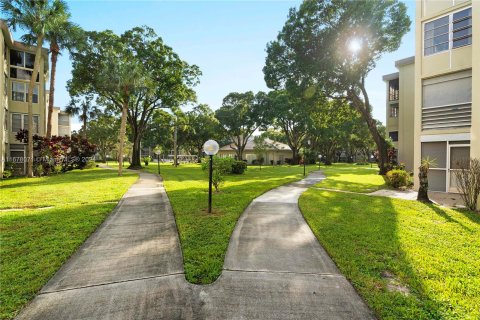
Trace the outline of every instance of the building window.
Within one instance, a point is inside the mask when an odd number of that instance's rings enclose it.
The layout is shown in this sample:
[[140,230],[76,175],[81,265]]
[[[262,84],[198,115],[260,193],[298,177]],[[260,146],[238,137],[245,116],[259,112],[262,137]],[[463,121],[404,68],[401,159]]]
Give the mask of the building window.
[[[10,77],[15,79],[30,80],[33,73],[35,56],[36,55],[25,52],[14,50],[10,50]],[[36,82],[39,82],[39,74],[37,74]]]
[[[28,83],[12,81],[12,99],[13,101],[17,101],[28,102],[28,88],[29,84]],[[33,103],[38,103],[39,91],[39,86],[35,84],[34,88],[33,95],[32,99]]]
[[445,51],[450,49],[472,44],[472,7],[464,10],[445,16],[427,23],[424,26],[424,55],[426,56]]
[[398,118],[399,110],[399,105],[397,104],[395,104],[390,106],[390,117],[393,118]]
[[62,126],[69,126],[70,124],[70,116],[67,114],[59,114],[58,117],[58,124]]
[[398,140],[398,131],[391,131],[393,132],[389,132],[389,136],[393,142],[397,142]]
[[399,99],[399,79],[394,79],[389,81],[389,101],[394,101]]
[[20,114],[12,113],[12,124],[11,129],[12,127],[12,132],[17,132],[21,130],[23,128],[22,123],[22,115]]
[[31,69],[35,68],[34,67],[34,65],[35,55],[33,54],[21,51],[13,50],[14,49],[10,50],[10,65],[26,68]]
[[472,8],[470,8],[453,14],[453,24],[452,28],[453,34],[452,39],[453,43],[452,44],[452,48],[457,48],[463,46],[470,45],[472,42]]
[[425,24],[424,45],[425,55],[428,55],[448,50],[449,46],[449,16],[443,17]]
[[[24,129],[28,130],[28,115],[26,114],[12,113],[12,124],[11,129],[12,127],[12,132],[16,133],[22,129]],[[39,132],[39,116],[37,115],[33,115],[34,133],[38,134]]]
[[25,172],[25,165],[26,161],[25,156],[25,149],[24,145],[20,144],[12,144],[10,147],[10,159],[7,159],[10,161],[14,163],[14,169],[16,174],[24,174]]

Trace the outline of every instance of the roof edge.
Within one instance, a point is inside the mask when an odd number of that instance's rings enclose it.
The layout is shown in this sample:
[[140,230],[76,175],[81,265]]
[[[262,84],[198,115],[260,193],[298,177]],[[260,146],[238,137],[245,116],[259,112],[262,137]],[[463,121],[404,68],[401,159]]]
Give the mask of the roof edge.
[[[33,53],[35,52],[35,47],[29,46],[22,42],[18,41],[16,41],[13,37],[12,33],[9,28],[5,20],[1,19],[0,20],[0,29],[3,30],[4,34],[6,35],[5,39],[8,45],[13,48],[18,49],[24,50]],[[49,49],[50,48],[42,47],[42,54],[48,57]]]
[[395,72],[397,73],[393,73],[385,75],[382,77],[383,81],[388,81],[396,79],[400,78],[399,77],[399,72]]
[[403,58],[405,59],[397,60],[395,63],[396,68],[407,65],[412,64],[415,62],[415,56],[410,56],[412,57]]

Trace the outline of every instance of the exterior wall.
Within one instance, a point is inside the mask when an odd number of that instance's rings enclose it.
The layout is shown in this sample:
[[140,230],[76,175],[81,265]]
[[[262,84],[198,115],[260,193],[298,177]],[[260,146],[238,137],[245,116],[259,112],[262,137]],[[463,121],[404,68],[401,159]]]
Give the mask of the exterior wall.
[[[383,78],[386,84],[386,126],[387,136],[391,132],[395,131],[399,131],[399,117],[401,116],[401,112],[399,109],[399,113],[398,117],[391,117],[391,105],[399,104],[399,100],[390,100],[390,90],[389,86],[391,80],[399,79],[399,72],[394,74],[388,75]],[[393,144],[396,149],[398,149],[398,142],[393,141]],[[401,92],[402,89],[398,90]],[[400,131],[399,134],[400,137]]]
[[[417,1],[416,20],[416,41],[415,72],[414,127],[414,165],[415,187],[418,188],[418,167],[421,163],[422,153],[422,143],[434,146],[435,142],[445,147],[445,159],[449,162],[450,146],[456,144],[470,145],[470,158],[480,158],[480,90],[472,89],[471,122],[471,127],[452,128],[429,130],[422,130],[422,108],[424,99],[423,94],[424,83],[430,82],[438,77],[471,70],[472,78],[471,77],[472,88],[480,88],[480,31],[480,1],[464,0],[424,0]],[[424,23],[472,6],[472,44],[466,46],[448,50],[430,55],[424,57]],[[448,163],[446,167],[447,185],[449,181]],[[447,191],[455,191],[446,186]]]
[[[71,119],[69,114],[60,110],[60,108],[56,107],[54,107],[52,117],[52,136],[71,136]],[[69,121],[67,125],[63,125],[59,123],[59,117],[62,116],[68,116]]]
[[[23,145],[15,139],[16,132],[12,132],[12,113],[28,114],[28,102],[13,101],[12,96],[12,80],[18,82],[28,83],[28,80],[14,79],[10,79],[10,49],[32,53],[35,54],[35,49],[13,40],[10,32],[4,22],[0,19],[0,47],[1,51],[0,66],[0,134],[0,178],[3,173],[5,160],[9,159],[12,145]],[[45,135],[46,131],[46,121],[47,111],[45,95],[46,91],[45,88],[47,80],[48,68],[48,63],[44,63],[48,60],[48,49],[43,48],[40,63],[38,89],[38,103],[33,103],[33,114],[39,116],[39,135]],[[4,61],[4,50],[5,44],[7,49],[6,54],[6,61]]]
[[414,83],[415,69],[414,64],[399,66],[399,93],[400,97],[399,102],[399,115],[398,120],[399,122],[398,127],[399,131],[398,152],[398,161],[405,164],[407,170],[413,171],[414,165],[414,156],[413,158],[414,150],[414,134],[413,130],[414,122],[415,88]]
[[1,29],[0,30],[0,88],[0,178],[3,178],[4,163],[6,159],[7,146],[8,148],[6,137],[8,128],[6,127],[8,108],[8,102],[5,90],[5,73],[7,69],[7,62],[4,58],[5,42],[5,37]]
[[474,30],[472,38],[472,44],[473,42],[472,51],[472,88],[474,88],[472,91],[472,125],[470,135],[471,142],[470,147],[471,157],[480,159],[480,90],[477,89],[480,88],[480,1],[473,1],[472,6],[473,24],[472,29]]
[[[266,152],[264,164],[269,164],[272,159],[276,165],[278,161],[282,161],[279,163],[284,164],[286,159],[292,159],[293,155],[292,151],[288,150],[282,150],[278,151],[270,151]],[[251,162],[257,158],[253,150],[247,150],[242,154],[242,158],[247,161],[248,165],[253,163]],[[235,151],[231,150],[221,150],[218,152],[218,156],[223,157],[230,157],[234,158],[236,155]]]

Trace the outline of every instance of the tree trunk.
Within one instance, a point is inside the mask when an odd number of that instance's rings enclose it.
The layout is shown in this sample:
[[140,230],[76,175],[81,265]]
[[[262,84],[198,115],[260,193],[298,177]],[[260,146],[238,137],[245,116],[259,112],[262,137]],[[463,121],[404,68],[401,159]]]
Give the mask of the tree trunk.
[[[177,123],[175,123],[174,134],[174,166],[177,167],[178,165],[178,147],[177,143],[178,135],[178,128]],[[177,118],[176,122],[178,120]]]
[[123,163],[123,154],[125,138],[126,129],[127,113],[128,105],[128,101],[124,101],[126,102],[123,102],[122,111],[121,123],[119,135],[119,146],[118,159],[119,163],[118,170],[118,175],[122,177]]
[[132,159],[129,169],[133,169],[137,170],[142,168],[140,156],[140,152],[141,144],[140,146],[141,139],[141,135],[137,133],[134,138],[133,144]]
[[201,163],[202,154],[203,150],[203,145],[202,147],[198,147],[197,150],[198,159],[197,157],[197,163]]
[[[28,177],[33,177],[33,163],[34,159],[33,148],[33,133],[34,129],[33,118],[33,91],[35,86],[37,75],[39,75],[40,65],[40,61],[42,52],[43,36],[37,37],[37,46],[35,52],[34,69],[28,86],[29,90],[27,100],[28,98],[28,135],[27,158],[27,173]],[[38,98],[40,104],[40,95]],[[40,118],[38,124],[40,126]]]
[[420,184],[417,197],[417,200],[422,202],[431,203],[431,202],[428,195],[428,169],[424,168],[421,166],[419,169],[419,180]]
[[298,149],[294,147],[291,147],[292,153],[292,160],[291,164],[294,165],[298,164],[299,160],[298,162]]
[[386,165],[387,161],[387,144],[385,139],[380,133],[377,127],[376,122],[373,118],[371,113],[370,108],[368,97],[365,89],[362,84],[361,89],[365,99],[365,101],[362,101],[355,92],[351,91],[348,92],[348,96],[352,103],[355,109],[359,112],[366,123],[378,150],[380,175],[385,175],[387,169]]
[[55,80],[56,78],[56,67],[59,50],[58,44],[54,41],[51,41],[50,49],[51,55],[51,69],[50,80],[49,99],[48,112],[46,137],[51,139],[52,131],[52,119],[54,103]]
[[82,135],[84,139],[87,139],[87,115],[86,110],[84,110],[83,119],[83,130]]

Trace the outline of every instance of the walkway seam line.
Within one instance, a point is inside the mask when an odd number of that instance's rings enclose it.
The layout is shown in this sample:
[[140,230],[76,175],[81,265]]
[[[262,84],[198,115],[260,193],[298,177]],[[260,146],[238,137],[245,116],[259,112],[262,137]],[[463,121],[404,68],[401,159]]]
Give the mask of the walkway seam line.
[[109,285],[123,283],[138,281],[142,280],[158,278],[162,278],[172,276],[180,275],[184,275],[186,273],[182,272],[177,272],[179,273],[173,273],[169,274],[152,276],[136,278],[124,280],[109,282],[102,283],[84,286],[81,286],[73,288],[61,289],[52,291],[40,292],[39,295],[56,293],[60,292],[71,291],[81,289],[96,287],[104,286]]
[[226,269],[225,267],[224,271],[236,272],[255,273],[262,273],[283,274],[288,274],[309,275],[316,275],[323,276],[340,277],[344,278],[346,277],[341,274],[327,273],[304,272],[283,271],[277,271],[257,270],[252,270],[232,269]]

